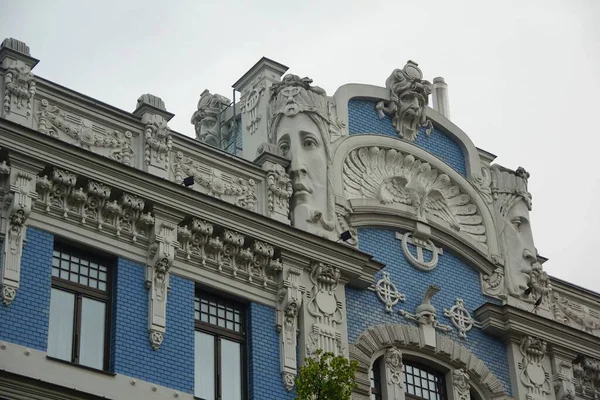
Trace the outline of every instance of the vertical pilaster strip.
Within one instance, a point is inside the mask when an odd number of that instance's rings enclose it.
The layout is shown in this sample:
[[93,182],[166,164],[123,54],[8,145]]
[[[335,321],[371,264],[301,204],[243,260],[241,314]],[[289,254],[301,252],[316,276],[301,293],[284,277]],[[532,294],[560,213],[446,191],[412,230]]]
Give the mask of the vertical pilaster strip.
[[5,200],[2,212],[2,232],[5,237],[2,252],[2,269],[0,273],[0,283],[2,300],[5,306],[10,305],[15,298],[19,287],[23,244],[25,239],[27,218],[31,212],[33,203],[37,197],[35,190],[36,179],[34,174],[13,168],[9,173],[8,184],[5,190]]
[[470,391],[470,380],[468,375],[466,371],[462,369],[456,369],[452,371],[452,380],[453,400],[471,400]]
[[551,362],[553,386],[557,400],[570,400],[575,398],[575,380],[573,372],[573,362],[576,358],[576,354],[566,350],[561,349],[555,346],[552,346],[551,353]]
[[277,319],[277,329],[280,335],[280,345],[281,371],[284,385],[287,391],[291,391],[294,385],[294,381],[297,374],[297,350],[298,316],[301,305],[304,289],[301,285],[300,278],[302,274],[302,270],[297,269],[284,266],[287,276],[281,281],[278,296]]
[[157,220],[154,225],[149,248],[146,276],[146,284],[149,290],[148,299],[149,299],[148,308],[149,340],[151,345],[154,350],[158,350],[164,339],[167,318],[166,311],[169,282],[169,272],[174,260],[176,251],[179,246],[177,239],[177,225],[161,220]]
[[394,347],[389,347],[384,354],[384,370],[385,376],[382,380],[385,384],[385,389],[384,398],[392,400],[405,400],[403,366],[402,359],[402,354],[400,350]]

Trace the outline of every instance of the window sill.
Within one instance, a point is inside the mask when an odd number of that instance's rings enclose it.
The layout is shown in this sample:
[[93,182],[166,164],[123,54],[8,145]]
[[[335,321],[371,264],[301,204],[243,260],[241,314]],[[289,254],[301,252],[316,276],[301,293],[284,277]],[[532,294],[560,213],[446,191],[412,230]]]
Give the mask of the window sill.
[[83,365],[78,364],[68,361],[60,359],[50,356],[46,356],[47,359],[56,362],[72,366],[78,368],[101,374],[113,377],[117,375],[116,374],[111,372],[105,371]]

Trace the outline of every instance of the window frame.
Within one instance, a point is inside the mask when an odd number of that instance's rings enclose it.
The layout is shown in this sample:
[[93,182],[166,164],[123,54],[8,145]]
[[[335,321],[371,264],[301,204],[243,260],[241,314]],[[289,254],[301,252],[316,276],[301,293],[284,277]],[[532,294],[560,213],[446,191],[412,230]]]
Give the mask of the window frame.
[[[56,239],[53,248],[53,260],[54,258],[54,252],[67,253],[71,256],[82,258],[100,265],[106,266],[106,289],[105,291],[52,275],[51,276],[51,288],[74,294],[73,336],[71,342],[71,360],[66,360],[48,355],[51,359],[76,365],[83,368],[104,372],[110,372],[110,359],[113,297],[113,284],[114,274],[117,263],[115,257],[105,255],[87,247],[78,247]],[[105,303],[103,364],[101,369],[96,368],[81,364],[79,362],[81,351],[81,326],[83,303],[83,297],[93,300]]]
[[[441,371],[428,365],[410,359],[408,360],[403,360],[403,385],[406,399],[422,400],[426,397],[414,395],[408,393],[407,370],[407,366],[418,369],[439,378],[440,381],[437,386],[440,393],[438,393],[441,400],[450,400],[451,398],[448,391],[447,382],[447,373]],[[422,389],[424,387],[412,384],[410,385]],[[415,376],[412,372],[410,375]],[[428,387],[426,390],[430,391]],[[423,378],[420,375],[419,378]],[[427,379],[428,383],[429,379]]]
[[[195,293],[194,304],[197,298],[204,299],[215,300],[216,302],[240,311],[240,320],[241,332],[225,328],[206,322],[194,318],[194,330],[214,336],[214,351],[215,391],[214,396],[215,400],[221,399],[222,393],[221,364],[221,339],[223,338],[240,344],[241,350],[240,358],[241,362],[240,370],[241,376],[242,400],[248,400],[248,362],[247,358],[248,350],[248,341],[247,334],[248,330],[247,319],[247,304],[230,298],[219,295],[201,288],[196,288]],[[193,395],[196,400],[200,398]]]

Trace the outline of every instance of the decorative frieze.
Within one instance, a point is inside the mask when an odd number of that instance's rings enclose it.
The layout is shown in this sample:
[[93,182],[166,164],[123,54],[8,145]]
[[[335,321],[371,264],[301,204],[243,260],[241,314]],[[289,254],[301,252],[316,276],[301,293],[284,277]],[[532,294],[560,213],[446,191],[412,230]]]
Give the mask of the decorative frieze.
[[410,154],[403,154],[396,150],[372,146],[358,148],[351,151],[344,160],[343,175],[345,198],[350,199],[374,199],[382,205],[399,204],[411,206],[417,220],[427,223],[432,216],[444,221],[450,228],[465,235],[485,247],[487,239],[480,211],[469,195],[454,181],[446,174]]
[[522,358],[518,365],[520,371],[519,376],[519,380],[525,389],[526,394],[525,396],[526,400],[545,400],[552,392],[550,382],[550,374],[546,371],[545,360],[547,352],[547,343],[541,339],[527,335],[522,337],[519,348]]
[[192,159],[181,152],[177,152],[174,162],[172,166],[175,182],[179,184],[183,183],[184,178],[193,177],[194,181],[193,189],[205,194],[222,200],[252,211],[256,211],[256,185],[253,179],[246,179],[229,175],[207,165]]
[[[33,203],[37,197],[35,190],[35,175],[22,171],[12,171],[12,176],[9,174],[8,187],[4,189],[5,197],[2,212],[2,233],[4,237],[2,252],[2,261],[0,275],[0,284],[2,300],[5,306],[10,305],[15,298],[20,284],[20,278],[22,251],[26,233],[26,222],[32,210]],[[2,173],[11,174],[3,164]]]
[[148,319],[149,331],[149,339],[151,346],[154,350],[158,350],[163,341],[166,330],[166,314],[167,296],[169,285],[169,272],[174,260],[176,251],[179,246],[177,239],[177,229],[176,225],[162,221],[154,226],[153,233],[148,250],[148,258],[146,270],[146,286],[149,290],[148,299],[149,321]]
[[37,177],[36,186],[40,195],[38,202],[40,208],[47,213],[57,213],[64,218],[73,218],[85,225],[94,225],[96,229],[114,234],[118,237],[128,237],[135,243],[139,237],[148,238],[149,229],[154,223],[154,218],[150,212],[145,210],[145,202],[137,196],[123,192],[117,196],[111,196],[112,189],[101,183],[81,177],[81,183],[76,175],[62,169],[54,168]]
[[600,360],[595,359],[588,357],[580,357],[573,365],[574,384],[577,395],[587,399],[596,399],[600,398]]
[[600,338],[600,312],[597,310],[593,310],[586,306],[572,301],[561,295],[555,292],[553,293],[551,308],[555,320],[562,323],[584,331]]
[[298,317],[300,308],[302,304],[302,299],[305,289],[301,284],[300,280],[302,273],[301,269],[291,268],[287,272],[287,277],[281,281],[278,293],[277,316],[277,330],[280,336],[280,350],[282,379],[285,387],[288,391],[292,390],[297,372],[297,361],[296,357],[297,351]]
[[310,279],[312,287],[307,297],[306,309],[312,320],[306,322],[305,326],[307,338],[306,343],[306,356],[313,356],[319,348],[324,352],[331,352],[336,355],[343,355],[347,348],[340,327],[344,320],[345,312],[342,308],[342,303],[338,296],[337,290],[340,283],[341,272],[338,268],[322,263],[313,263],[311,268]]
[[462,299],[458,298],[456,300],[456,304],[449,309],[444,309],[444,315],[450,319],[452,323],[458,331],[459,337],[466,339],[467,337],[467,332],[473,328],[474,321],[467,309],[464,307],[464,303]]
[[132,134],[129,130],[124,132],[107,128],[92,122],[89,120],[62,110],[57,106],[51,105],[48,100],[44,99],[39,103],[39,108],[36,114],[38,124],[37,130],[47,135],[51,136],[93,152],[107,157],[129,166],[133,166],[133,158],[135,155],[132,145]]
[[216,229],[212,223],[195,218],[177,227],[177,236],[186,259],[198,261],[202,266],[206,266],[209,259],[220,273],[229,272],[235,277],[266,287],[271,283],[275,283],[277,274],[282,270],[281,260],[275,258],[275,250],[273,246],[265,242],[248,238],[242,234],[229,229]]
[[399,292],[396,286],[392,281],[390,276],[388,272],[384,271],[382,273],[382,278],[374,285],[374,289],[377,295],[377,296],[384,305],[387,313],[391,313],[393,306],[397,304],[400,301],[406,301],[406,295]]

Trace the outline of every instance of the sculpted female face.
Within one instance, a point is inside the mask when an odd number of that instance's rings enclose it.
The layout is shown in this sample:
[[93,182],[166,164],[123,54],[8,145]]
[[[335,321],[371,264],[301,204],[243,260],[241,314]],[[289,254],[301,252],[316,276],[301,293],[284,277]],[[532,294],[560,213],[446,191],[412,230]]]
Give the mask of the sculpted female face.
[[537,264],[537,260],[529,218],[529,211],[524,201],[518,201],[511,209],[506,216],[506,224],[504,228],[504,235],[506,246],[506,276],[508,288],[512,295],[521,297],[527,288],[530,278],[528,273],[532,270],[532,266]]
[[327,212],[327,158],[322,135],[316,123],[305,113],[300,113],[293,116],[283,116],[278,124],[277,131],[278,146],[283,152],[285,157],[291,161],[289,172],[292,182],[293,194],[290,206],[292,210],[302,205],[312,211]]

